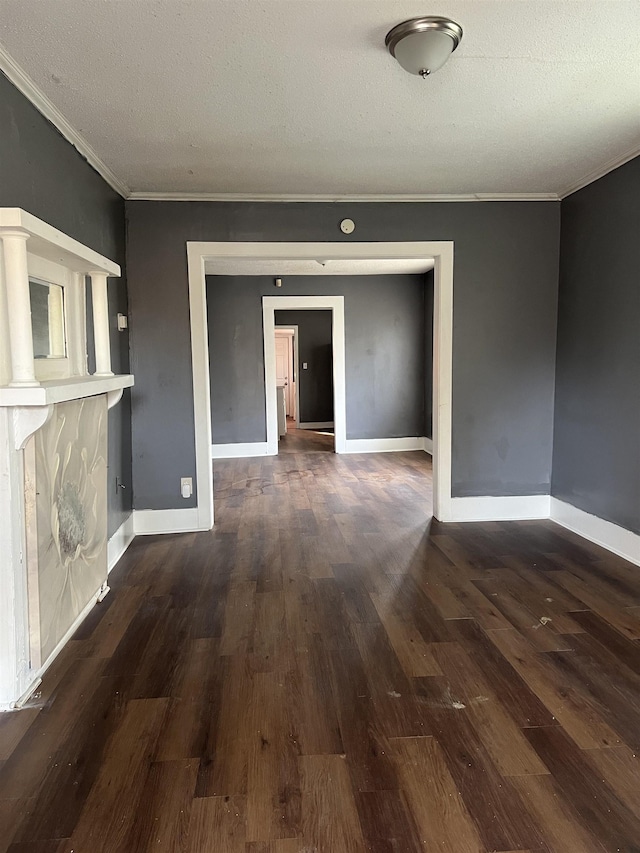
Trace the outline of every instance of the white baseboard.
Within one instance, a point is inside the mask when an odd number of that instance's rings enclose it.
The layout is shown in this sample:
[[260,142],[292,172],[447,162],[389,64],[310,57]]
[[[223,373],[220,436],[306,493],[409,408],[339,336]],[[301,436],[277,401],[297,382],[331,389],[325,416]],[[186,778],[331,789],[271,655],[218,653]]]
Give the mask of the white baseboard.
[[308,429],[312,430],[317,429],[334,429],[334,421],[326,422],[300,422],[298,426],[299,429]]
[[532,496],[502,496],[456,497],[451,499],[451,516],[448,520],[456,522],[526,520],[531,519],[549,519],[550,501],[549,495],[534,495]]
[[550,518],[556,523],[637,565],[640,565],[640,536],[620,526],[584,511],[558,499],[551,497],[550,502]]
[[199,513],[197,507],[190,508],[159,510],[133,510],[133,527],[135,535],[148,535],[170,533],[192,532],[202,529],[199,525]]
[[108,541],[107,550],[108,572],[111,572],[129,546],[134,537],[134,523],[133,514],[130,514]]
[[373,453],[406,451],[425,450],[425,437],[402,437],[400,438],[366,439],[347,439],[345,443],[345,448],[344,452],[352,454],[361,453]]
[[427,453],[433,456],[433,439],[428,437],[423,437],[423,450]]
[[236,458],[255,457],[270,455],[267,442],[253,442],[251,443],[211,444],[211,455],[212,459]]

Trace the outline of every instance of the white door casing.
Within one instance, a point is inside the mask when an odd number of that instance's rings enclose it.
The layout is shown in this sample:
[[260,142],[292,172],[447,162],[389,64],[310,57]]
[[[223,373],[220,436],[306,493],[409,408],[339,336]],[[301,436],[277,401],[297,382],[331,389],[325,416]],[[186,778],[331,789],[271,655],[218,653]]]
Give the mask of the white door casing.
[[[448,241],[429,242],[384,242],[356,243],[312,242],[187,242],[194,404],[196,471],[198,503],[196,510],[177,511],[185,514],[179,525],[180,530],[207,530],[212,527],[214,518],[213,495],[213,467],[211,461],[211,426],[208,341],[207,330],[205,262],[208,274],[215,275],[216,261],[224,262],[226,271],[233,259],[275,260],[331,258],[336,259],[434,259],[433,446],[433,514],[439,521],[453,520],[451,494],[452,373],[453,315],[453,243]],[[345,452],[345,444],[340,445],[336,420],[336,452]],[[274,402],[270,403],[266,396],[268,419],[270,406],[276,415]],[[340,330],[344,359],[344,325]],[[344,440],[347,425],[343,422],[340,428]],[[334,380],[338,353],[334,353]],[[285,297],[264,297],[280,301]]]

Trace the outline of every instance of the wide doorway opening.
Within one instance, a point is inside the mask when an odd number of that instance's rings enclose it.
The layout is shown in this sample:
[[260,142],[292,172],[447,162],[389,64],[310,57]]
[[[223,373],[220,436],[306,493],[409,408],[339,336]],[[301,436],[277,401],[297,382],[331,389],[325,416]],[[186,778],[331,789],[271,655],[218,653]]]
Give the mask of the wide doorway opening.
[[[433,515],[440,520],[451,519],[451,395],[453,296],[453,244],[449,242],[425,243],[187,243],[191,317],[197,487],[197,529],[209,529],[213,524],[213,484],[211,407],[209,373],[210,362],[206,291],[206,275],[240,276],[275,276],[289,261],[315,263],[314,275],[319,265],[354,259],[377,265],[404,259],[420,263],[429,262],[433,270],[433,437]],[[428,449],[422,436],[363,439],[347,436],[345,388],[345,346],[344,299],[334,296],[304,297],[319,300],[313,309],[332,309],[335,453],[339,454]],[[274,357],[275,310],[289,310],[300,306],[286,304],[286,299],[295,297],[263,295],[264,395],[266,439],[257,455],[277,455],[278,434],[276,381]]]

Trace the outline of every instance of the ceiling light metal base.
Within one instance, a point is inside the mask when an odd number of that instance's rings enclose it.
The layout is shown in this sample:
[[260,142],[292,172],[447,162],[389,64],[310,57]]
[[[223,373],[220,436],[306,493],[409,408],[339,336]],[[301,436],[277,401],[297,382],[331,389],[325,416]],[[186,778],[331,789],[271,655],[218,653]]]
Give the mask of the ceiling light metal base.
[[409,35],[430,30],[436,30],[445,33],[451,37],[454,43],[453,50],[457,48],[462,38],[463,32],[462,27],[450,19],[439,16],[423,16],[407,20],[393,27],[387,34],[385,38],[385,44],[395,58],[395,47],[403,38]]

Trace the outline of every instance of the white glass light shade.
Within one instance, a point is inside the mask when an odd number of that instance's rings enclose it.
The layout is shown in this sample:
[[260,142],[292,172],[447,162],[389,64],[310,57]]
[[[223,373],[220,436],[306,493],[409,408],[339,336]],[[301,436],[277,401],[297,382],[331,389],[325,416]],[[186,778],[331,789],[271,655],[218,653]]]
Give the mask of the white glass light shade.
[[423,32],[415,33],[405,37],[395,46],[395,57],[401,66],[411,74],[419,75],[425,72],[432,73],[440,68],[447,60],[453,51],[454,43],[452,39],[448,34],[434,30],[428,30]]
[[436,16],[426,16],[405,21],[391,29],[386,37],[385,42],[390,52],[407,72],[425,77],[442,67],[452,53],[457,47],[462,37],[462,27],[449,19]]

